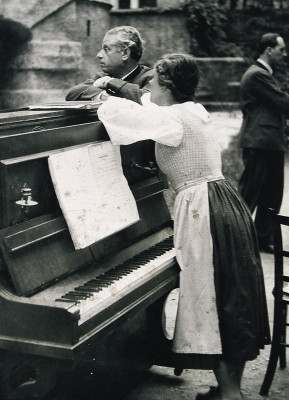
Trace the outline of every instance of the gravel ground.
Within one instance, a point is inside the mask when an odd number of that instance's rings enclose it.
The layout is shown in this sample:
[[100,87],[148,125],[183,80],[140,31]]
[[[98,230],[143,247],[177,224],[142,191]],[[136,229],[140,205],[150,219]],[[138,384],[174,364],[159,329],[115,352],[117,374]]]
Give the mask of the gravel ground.
[[237,135],[242,121],[242,114],[240,110],[233,110],[229,112],[222,111],[218,112],[210,112],[212,123],[216,128],[215,130],[217,134],[217,138],[221,149],[221,151],[225,150],[228,146],[233,136]]

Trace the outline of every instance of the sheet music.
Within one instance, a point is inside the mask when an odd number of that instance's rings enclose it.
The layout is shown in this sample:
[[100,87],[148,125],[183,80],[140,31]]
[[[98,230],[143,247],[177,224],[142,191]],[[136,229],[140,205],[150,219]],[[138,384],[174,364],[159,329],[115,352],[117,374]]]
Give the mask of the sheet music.
[[126,227],[139,220],[136,203],[122,171],[120,151],[118,146],[113,146],[109,140],[101,143],[86,146],[78,149],[65,151],[50,156],[48,162],[52,180],[59,203],[66,221],[74,244],[76,249],[81,249]]

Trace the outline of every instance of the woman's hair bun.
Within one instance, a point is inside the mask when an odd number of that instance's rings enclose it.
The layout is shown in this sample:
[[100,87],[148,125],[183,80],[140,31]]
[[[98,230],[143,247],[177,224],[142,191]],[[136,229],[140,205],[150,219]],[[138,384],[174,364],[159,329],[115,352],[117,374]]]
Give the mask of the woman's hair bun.
[[166,86],[171,90],[174,97],[179,100],[193,99],[198,84],[199,78],[199,71],[198,66],[193,56],[185,54],[169,54],[162,57],[156,64],[156,71],[158,74],[159,82],[161,86]]

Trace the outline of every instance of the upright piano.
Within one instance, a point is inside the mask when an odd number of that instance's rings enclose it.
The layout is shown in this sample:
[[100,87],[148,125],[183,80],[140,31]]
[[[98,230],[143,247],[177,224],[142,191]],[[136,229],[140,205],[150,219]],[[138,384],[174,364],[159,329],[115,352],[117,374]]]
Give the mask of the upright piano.
[[176,263],[172,237],[173,232],[171,216],[163,195],[167,185],[153,162],[153,147],[149,141],[121,147],[123,171],[137,204],[140,220],[126,228],[81,250],[75,250],[64,218],[60,209],[49,173],[48,156],[67,149],[74,149],[91,143],[110,140],[95,111],[40,111],[20,110],[0,113],[0,326],[0,399],[42,398],[51,390],[57,377],[58,371],[77,368],[88,364],[96,379],[103,373],[115,377],[148,368],[155,362],[162,338],[161,327],[161,311],[163,302],[168,293],[178,286],[178,267]]

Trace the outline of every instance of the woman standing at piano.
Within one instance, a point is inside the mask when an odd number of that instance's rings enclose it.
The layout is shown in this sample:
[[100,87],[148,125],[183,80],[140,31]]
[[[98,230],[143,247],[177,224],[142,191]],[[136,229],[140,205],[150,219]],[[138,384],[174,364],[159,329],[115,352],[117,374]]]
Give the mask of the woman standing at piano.
[[227,400],[242,400],[240,388],[242,375],[246,361],[255,359],[264,345],[270,343],[270,337],[263,274],[255,231],[249,210],[236,190],[224,179],[221,169],[221,158],[217,143],[214,139],[214,128],[210,123],[210,116],[203,106],[194,102],[194,94],[198,83],[199,75],[197,64],[191,55],[169,54],[160,59],[156,64],[153,78],[150,85],[151,95],[151,103],[144,101],[142,105],[120,98],[111,98],[100,107],[98,115],[105,126],[114,145],[126,145],[140,140],[153,139],[156,143],[155,149],[158,166],[167,177],[176,192],[176,198],[174,208],[174,240],[177,261],[180,267],[180,295],[173,344],[173,351],[179,353],[190,353],[203,362],[214,362],[214,371],[218,385],[205,394],[198,394],[196,399]]

